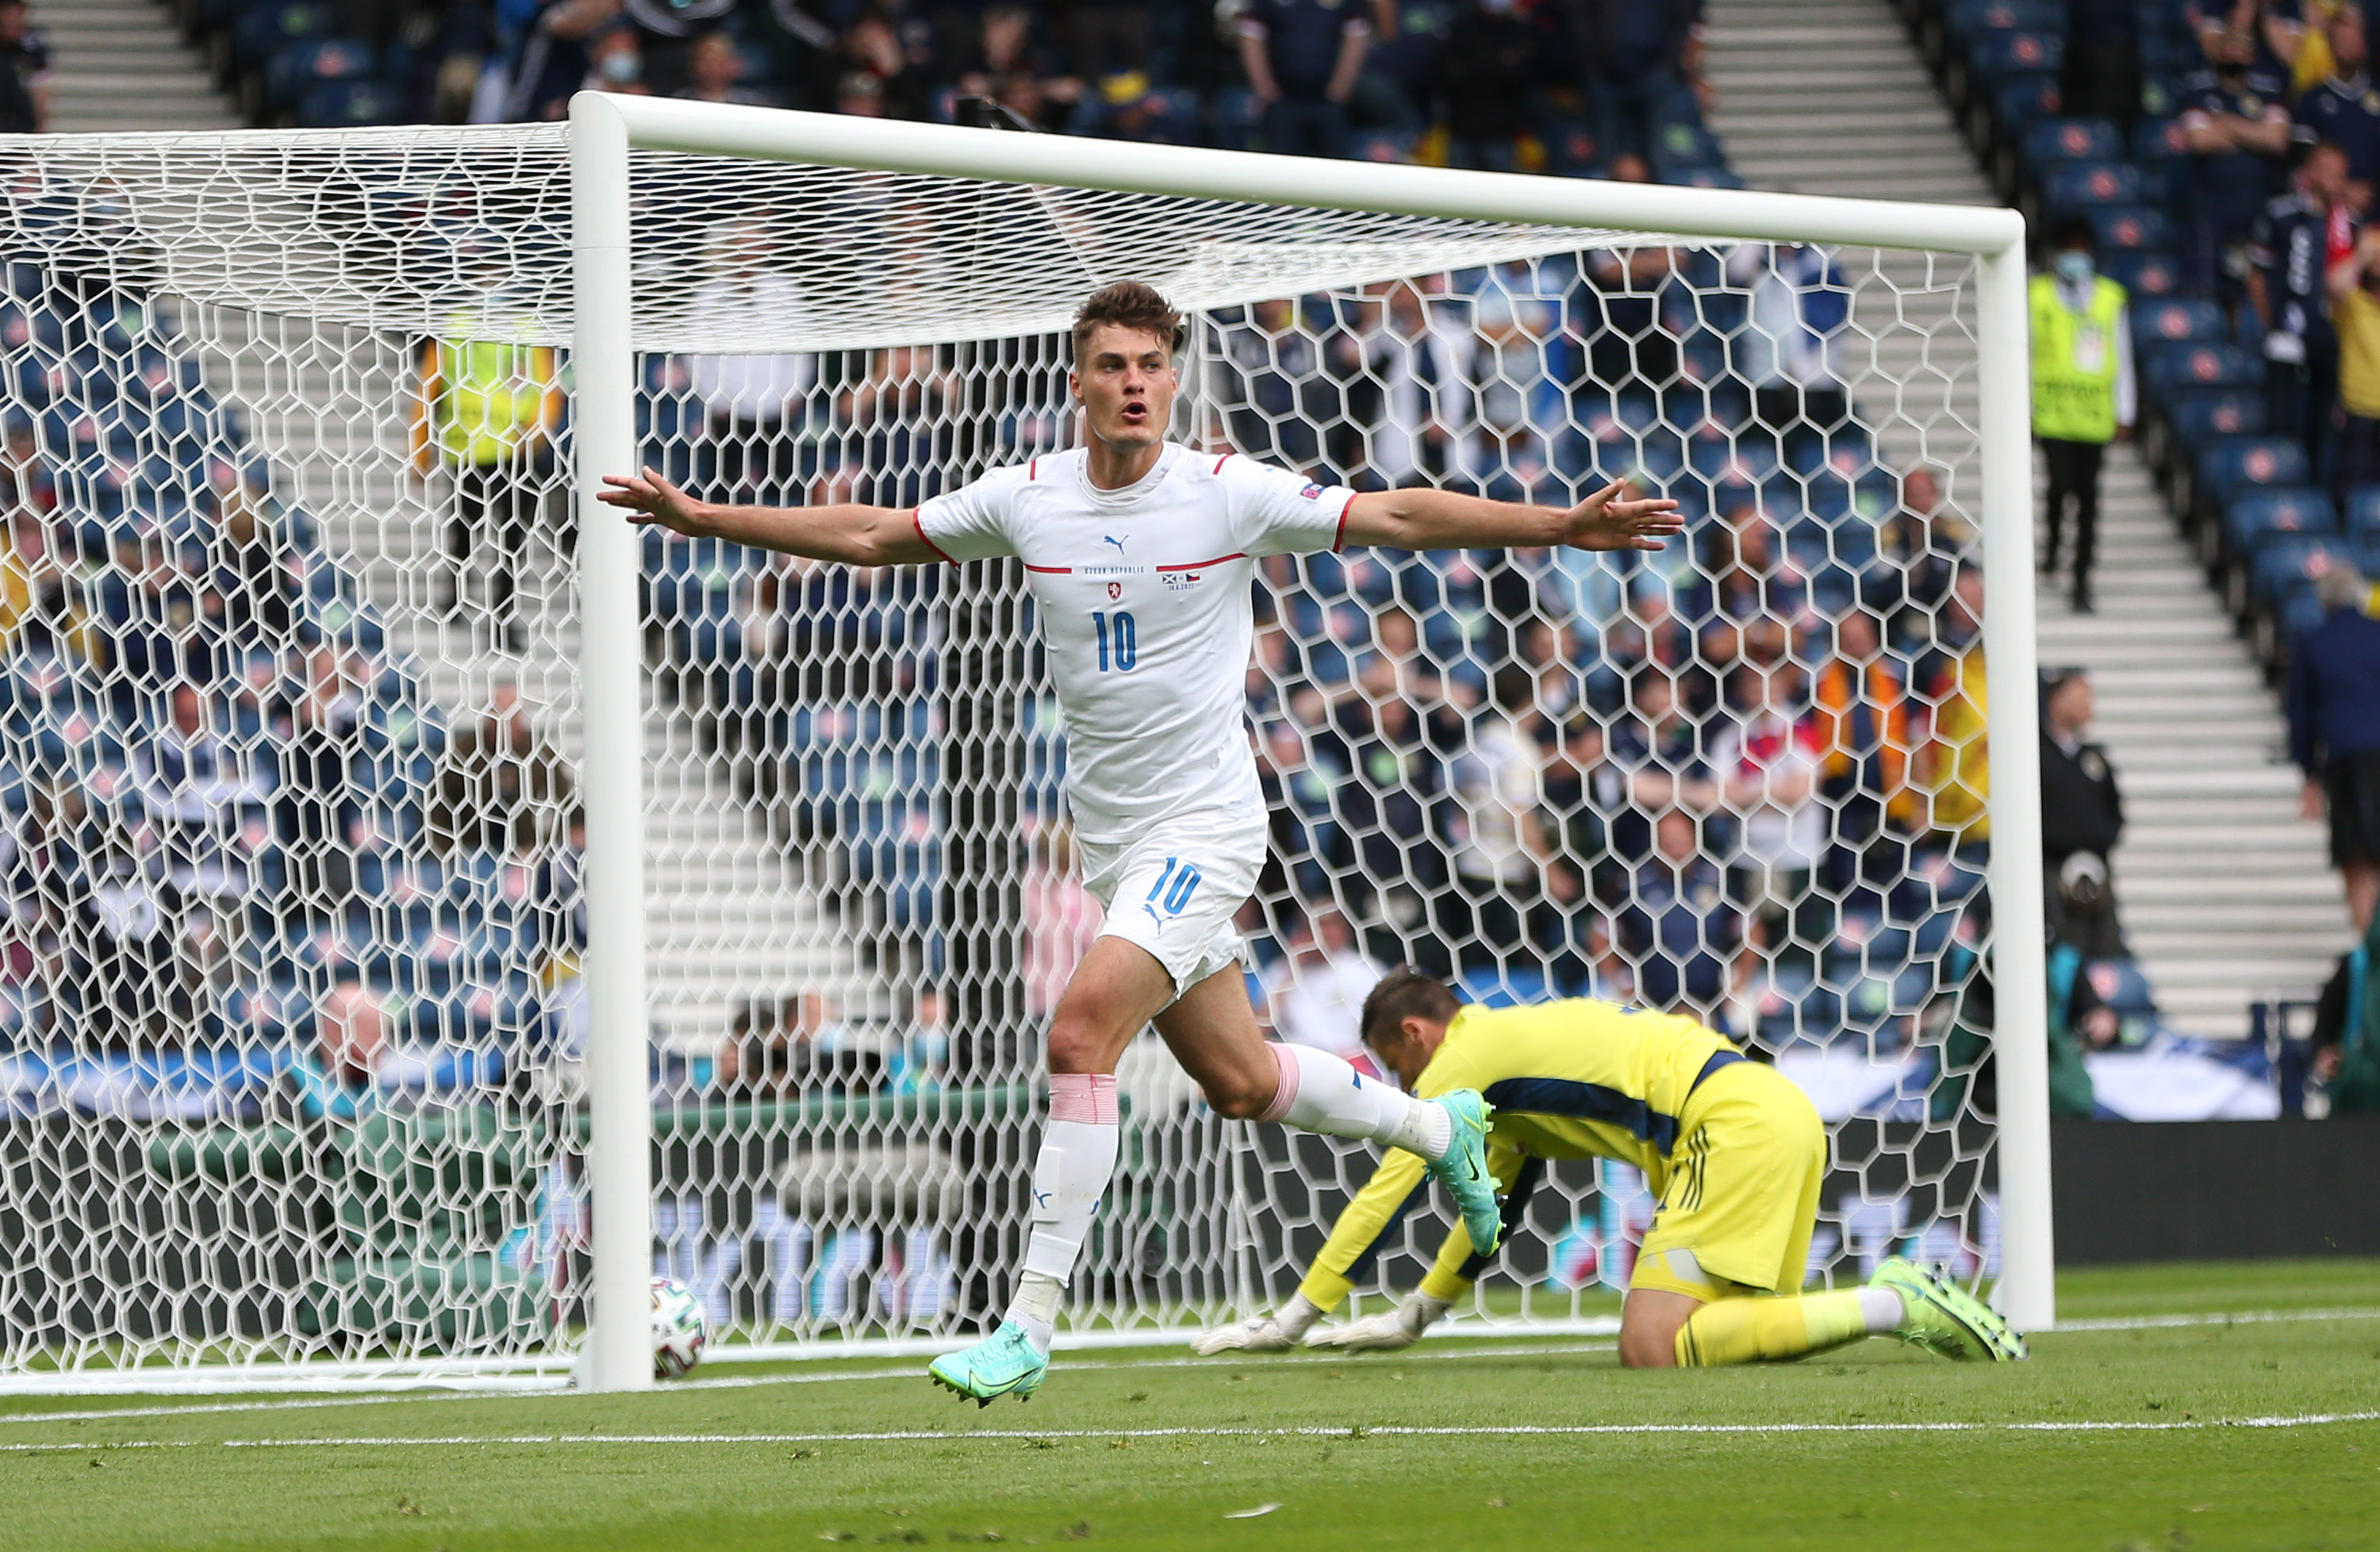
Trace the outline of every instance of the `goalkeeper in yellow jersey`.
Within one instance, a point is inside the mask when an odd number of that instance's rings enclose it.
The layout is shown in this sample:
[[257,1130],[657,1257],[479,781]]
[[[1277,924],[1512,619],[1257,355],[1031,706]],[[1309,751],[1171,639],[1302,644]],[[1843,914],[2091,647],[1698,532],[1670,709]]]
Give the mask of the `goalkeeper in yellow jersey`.
[[[1505,1198],[1508,1232],[1547,1160],[1604,1156],[1639,1167],[1660,1205],[1642,1245],[1623,1308],[1619,1351],[1623,1366],[1711,1365],[1795,1358],[1871,1336],[1888,1335],[1954,1360],[2010,1361],[2025,1357],[2024,1341],[1973,1295],[1896,1256],[1861,1289],[1800,1294],[1827,1163],[1827,1142],[1816,1110],[1794,1085],[1694,1021],[1580,999],[1498,1011],[1463,1005],[1444,984],[1409,969],[1383,979],[1363,1005],[1362,1040],[1416,1097],[1475,1088],[1494,1106],[1488,1160]],[[1201,1353],[1288,1350],[1350,1291],[1349,1272],[1393,1226],[1427,1182],[1422,1159],[1394,1149],[1342,1215],[1294,1298],[1280,1312],[1207,1332],[1196,1345]],[[1460,1299],[1486,1262],[1458,1221],[1419,1289],[1396,1310],[1310,1337],[1309,1345],[1374,1352],[1407,1346]]]

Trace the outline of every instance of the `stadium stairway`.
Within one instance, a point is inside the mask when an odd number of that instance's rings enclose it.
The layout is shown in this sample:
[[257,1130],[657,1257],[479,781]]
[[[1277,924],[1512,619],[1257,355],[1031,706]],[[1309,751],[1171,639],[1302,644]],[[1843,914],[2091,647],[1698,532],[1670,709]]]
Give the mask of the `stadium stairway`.
[[[2311,996],[2350,943],[2339,889],[2327,867],[2321,825],[2300,818],[2278,705],[2139,460],[2121,449],[2109,460],[2104,482],[2097,614],[2075,616],[2058,589],[2039,589],[2041,661],[2088,666],[2098,692],[2099,731],[2124,785],[2130,825],[2115,862],[2128,934],[2168,1025],[2193,1035],[2244,1036],[2252,1001],[2274,995]],[[1974,204],[1993,201],[1993,192],[1887,0],[1710,0],[1708,72],[1718,97],[1712,123],[1749,186],[1823,194]],[[1963,428],[1938,426],[1885,437],[1888,456],[1948,459],[1964,453]],[[1889,286],[1863,287],[1853,317],[1887,318],[1894,295],[1923,285],[1924,259],[1885,260]],[[1972,359],[1972,345],[1954,330],[1937,334],[1925,346],[1933,360]],[[1906,327],[1876,363],[1897,374],[1920,345]],[[1972,371],[1949,406],[1972,426]]]
[[[202,341],[207,377],[221,397],[247,411],[255,443],[271,459],[279,491],[293,478],[299,501],[322,526],[323,544],[359,582],[384,623],[393,651],[412,653],[428,693],[458,732],[479,714],[493,681],[511,677],[549,736],[566,732],[577,637],[544,538],[534,542],[521,578],[526,651],[512,654],[494,645],[476,611],[455,624],[431,607],[446,507],[443,480],[425,485],[408,464],[403,396],[415,383],[412,352],[393,337],[321,329],[305,347],[303,326],[225,309],[182,307],[185,328]],[[799,862],[769,838],[765,818],[734,794],[726,764],[698,756],[694,721],[684,712],[655,708],[647,717],[648,887],[658,903],[649,968],[656,1020],[668,1042],[689,1054],[710,1054],[743,1000],[817,987],[843,995],[866,985],[796,873]],[[574,764],[580,752],[574,735],[559,742]],[[879,1012],[844,999],[855,1016]]]
[[47,42],[54,61],[51,128],[57,132],[233,129],[241,126],[230,104],[215,91],[200,55],[181,40],[171,6],[150,0],[52,0],[35,6],[33,21]]

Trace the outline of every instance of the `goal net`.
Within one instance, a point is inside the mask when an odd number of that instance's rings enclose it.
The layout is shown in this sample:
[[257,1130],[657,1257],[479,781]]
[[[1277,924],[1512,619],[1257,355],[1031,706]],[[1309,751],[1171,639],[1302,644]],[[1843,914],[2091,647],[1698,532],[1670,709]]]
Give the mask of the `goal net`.
[[[0,840],[8,904],[0,1010],[0,1388],[559,1377],[584,1340],[597,1260],[588,1206],[612,1162],[648,1149],[651,1236],[626,1255],[705,1302],[716,1357],[921,1348],[971,1328],[1006,1300],[1043,1104],[1042,1025],[1099,919],[1079,879],[1062,794],[1066,734],[1015,564],[860,570],[641,532],[633,620],[580,618],[574,341],[570,163],[562,128],[20,140],[4,151],[6,556],[0,563]],[[1384,966],[1415,964],[1489,1004],[1582,994],[1695,1012],[1805,1086],[1834,1148],[1809,1275],[1841,1281],[1895,1250],[1997,1276],[1998,1169],[1988,851],[2031,847],[1986,789],[1982,548],[1977,258],[1963,252],[1672,236],[1585,220],[1521,224],[638,149],[629,159],[634,459],[717,500],[910,503],[1075,441],[1064,329],[1082,294],[1111,278],[1149,279],[1193,315],[1175,438],[1368,490],[1419,482],[1562,505],[1615,479],[1681,502],[1689,529],[1660,553],[1321,553],[1263,564],[1247,716],[1269,804],[1274,855],[1245,915],[1252,996],[1277,1035],[1357,1055],[1354,1009]],[[1159,1340],[1283,1297],[1375,1158],[1368,1148],[1218,1119],[1148,1034],[1125,1055],[1123,1159],[1075,1280],[1061,1342]],[[650,1024],[629,1152],[590,1134],[587,795],[581,648],[606,635],[641,655],[643,940]],[[1609,1317],[1653,1206],[1633,1172],[1585,1158],[1532,1168],[1521,1223],[1457,1328],[1535,1329]],[[1412,1286],[1451,1219],[1424,1199],[1363,1271],[1363,1298]]]

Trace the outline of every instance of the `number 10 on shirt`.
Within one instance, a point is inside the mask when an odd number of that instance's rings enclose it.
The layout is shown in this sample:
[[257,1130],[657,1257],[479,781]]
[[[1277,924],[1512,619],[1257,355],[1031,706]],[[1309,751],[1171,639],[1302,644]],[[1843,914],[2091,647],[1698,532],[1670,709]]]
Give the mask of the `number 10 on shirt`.
[[1137,658],[1135,622],[1129,612],[1092,612],[1097,638],[1098,666],[1099,671],[1131,672],[1135,666]]

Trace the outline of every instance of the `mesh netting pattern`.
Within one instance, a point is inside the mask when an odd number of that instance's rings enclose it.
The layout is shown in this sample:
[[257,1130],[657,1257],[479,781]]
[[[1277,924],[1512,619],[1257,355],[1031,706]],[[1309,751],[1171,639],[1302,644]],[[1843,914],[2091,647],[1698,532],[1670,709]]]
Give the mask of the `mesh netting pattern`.
[[[1552,503],[1621,476],[1686,504],[1690,532],[1660,555],[1345,554],[1266,563],[1247,695],[1276,852],[1245,915],[1261,1008],[1279,1034],[1347,1049],[1366,977],[1412,961],[1489,1001],[1587,992],[1692,1010],[1772,1058],[1820,1099],[1837,1150],[1813,1272],[1832,1275],[1909,1241],[1977,1271],[1991,1256],[1978,592],[1969,562],[1975,420],[1971,263],[1938,256],[1694,244],[638,155],[638,436],[645,461],[722,500],[913,502],[1073,439],[1062,325],[1091,282],[1140,273],[1196,310],[1177,436],[1366,488],[1422,480]],[[582,1328],[587,1261],[569,442],[566,169],[556,132],[429,130],[23,145],[10,151],[0,352],[13,505],[0,587],[0,789],[10,923],[0,983],[0,1373],[245,1356],[417,1370],[567,1352]],[[959,1329],[1005,1299],[1041,1104],[1040,1026],[1095,928],[1060,798],[1066,738],[1016,567],[840,569],[650,533],[642,548],[657,1270],[693,1285],[729,1341],[794,1344]],[[1127,1053],[1124,1158],[1075,1288],[1075,1324],[1166,1331],[1281,1295],[1370,1163],[1365,1149],[1217,1120],[1151,1037]],[[1544,1322],[1625,1272],[1650,1204],[1626,1171],[1581,1160],[1552,1167],[1479,1315]],[[1422,1212],[1370,1275],[1409,1286],[1444,1222]]]

